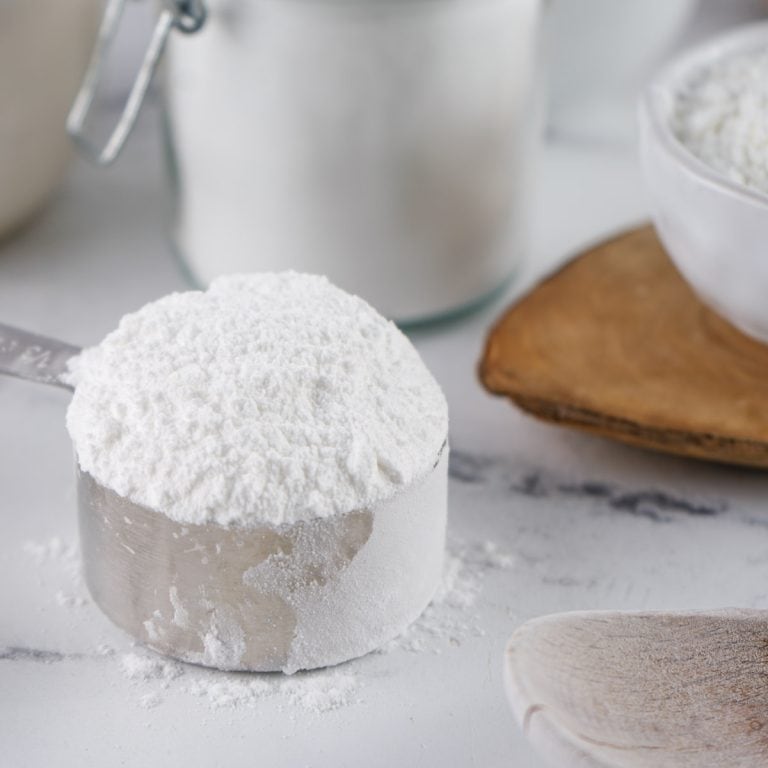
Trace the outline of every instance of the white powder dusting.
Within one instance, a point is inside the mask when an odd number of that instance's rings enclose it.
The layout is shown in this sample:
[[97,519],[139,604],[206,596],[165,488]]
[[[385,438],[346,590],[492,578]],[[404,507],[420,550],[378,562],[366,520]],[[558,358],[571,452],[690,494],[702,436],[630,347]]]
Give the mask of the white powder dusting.
[[120,658],[120,667],[124,676],[131,680],[146,681],[159,681],[166,687],[174,679],[183,674],[183,669],[181,665],[175,662],[156,655],[147,655],[133,652],[124,654]]
[[677,137],[698,158],[733,181],[768,193],[768,48],[725,57],[698,73],[677,96],[672,118],[672,127]]
[[273,699],[282,710],[293,709],[319,714],[342,708],[361,701],[359,696],[360,682],[355,675],[334,672],[330,673],[309,673],[288,679],[247,675],[224,675],[220,673],[202,673],[186,688],[189,693],[205,700],[212,709],[254,708],[266,699]]
[[237,669],[245,650],[246,644],[245,632],[235,617],[218,607],[212,613],[208,631],[202,637],[204,650],[202,660],[205,665],[223,669]]
[[66,542],[59,537],[53,537],[46,541],[25,541],[22,546],[23,552],[33,559],[37,565],[53,562],[59,564],[69,572],[76,572],[80,566],[79,554],[77,544],[73,542]]
[[82,607],[88,604],[87,599],[79,595],[69,593],[59,590],[55,596],[55,602],[61,607],[71,608],[76,607]]
[[[301,674],[291,678],[273,675],[210,672],[196,668],[187,668],[183,665],[154,654],[131,652],[119,656],[120,670],[125,678],[144,687],[137,701],[142,708],[152,709],[164,703],[161,691],[168,689],[177,678],[193,678],[182,689],[189,694],[202,700],[213,710],[255,708],[266,700],[272,700],[276,706],[290,714],[291,710],[320,714],[359,703],[360,682],[355,675],[333,671]],[[155,686],[154,690],[145,690],[149,686]]]
[[441,391],[406,336],[363,301],[332,286],[325,278],[292,273],[221,277],[206,291],[169,295],[123,318],[118,328],[96,347],[85,351],[72,365],[71,380],[76,388],[66,419],[81,468],[119,494],[183,523],[282,524],[325,517],[377,504],[430,472],[447,434],[447,407]]
[[61,571],[68,581],[67,589],[58,589],[54,596],[54,601],[57,606],[68,609],[84,607],[90,603],[90,599],[87,595],[83,582],[81,570],[82,564],[78,545],[74,542],[68,542],[59,537],[53,537],[45,541],[39,541],[27,540],[22,545],[22,550],[39,568],[52,567]]
[[513,556],[500,550],[497,544],[491,540],[469,544],[454,537],[449,543],[443,571],[443,578],[433,599],[418,620],[411,625],[404,633],[385,646],[384,651],[402,650],[440,654],[445,644],[458,645],[466,635],[483,636],[485,631],[474,623],[471,609],[481,593],[485,579],[490,572],[510,570],[514,565]]
[[169,599],[173,608],[174,612],[172,623],[179,627],[184,628],[188,627],[190,622],[188,611],[184,606],[178,594],[178,590],[176,586],[171,586],[169,590]]
[[342,708],[361,701],[357,698],[359,683],[356,676],[345,674],[326,674],[307,675],[302,679],[292,679],[282,684],[283,693],[287,694],[289,704],[309,712],[322,713]]
[[[159,624],[162,620],[162,615],[159,610],[155,610],[153,614],[152,618],[148,619],[143,622],[143,626],[146,632],[148,641],[151,643],[155,643],[160,640],[162,633],[161,628]],[[176,614],[174,614],[175,619]]]
[[253,707],[266,698],[273,695],[276,687],[260,677],[250,676],[236,678],[224,675],[215,674],[197,678],[186,690],[193,695],[204,698],[212,709]]
[[496,541],[487,540],[474,545],[464,545],[463,550],[463,558],[468,567],[478,572],[484,572],[490,570],[507,570],[513,567],[515,562],[515,557],[511,554],[500,550]]
[[146,694],[141,697],[139,701],[140,705],[141,706],[146,709],[153,709],[162,704],[164,699],[156,692],[151,692],[153,693]]

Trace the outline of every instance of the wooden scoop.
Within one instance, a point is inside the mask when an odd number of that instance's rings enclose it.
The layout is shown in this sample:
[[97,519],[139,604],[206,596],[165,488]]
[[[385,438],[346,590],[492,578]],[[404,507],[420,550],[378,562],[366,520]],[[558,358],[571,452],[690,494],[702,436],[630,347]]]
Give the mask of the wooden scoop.
[[730,609],[710,612],[581,612],[552,615],[527,622],[510,638],[505,657],[505,684],[514,715],[530,740],[552,764],[561,768],[758,768],[768,765],[768,611]]
[[516,404],[537,417],[651,449],[729,463],[768,467],[768,347],[743,335],[702,304],[674,268],[650,225],[622,234],[584,252],[510,308],[491,331],[480,367],[480,377],[488,391],[511,398]]

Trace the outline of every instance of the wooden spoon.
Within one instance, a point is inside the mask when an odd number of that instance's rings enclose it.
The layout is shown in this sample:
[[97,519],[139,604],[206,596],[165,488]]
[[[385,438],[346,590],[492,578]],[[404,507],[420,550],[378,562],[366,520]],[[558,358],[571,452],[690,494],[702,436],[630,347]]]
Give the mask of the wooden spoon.
[[524,623],[511,637],[505,654],[505,684],[514,715],[529,739],[552,764],[564,768],[758,768],[768,763],[768,611],[730,609],[704,612],[580,612],[551,615]]
[[478,373],[488,391],[511,398],[521,408],[539,418],[654,450],[717,461],[768,468],[768,410],[765,406],[768,375],[768,346],[746,337],[703,305],[673,266],[653,228],[646,226],[623,233],[583,252],[511,307],[491,330]]

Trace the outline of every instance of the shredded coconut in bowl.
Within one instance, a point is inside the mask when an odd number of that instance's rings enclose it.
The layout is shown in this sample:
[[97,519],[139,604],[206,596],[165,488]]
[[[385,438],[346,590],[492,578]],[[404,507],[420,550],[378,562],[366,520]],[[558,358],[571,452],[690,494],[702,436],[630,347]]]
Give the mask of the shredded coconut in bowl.
[[678,139],[698,158],[715,170],[736,183],[768,193],[768,42],[763,48],[725,56],[694,74],[676,96],[671,121],[672,129]]
[[441,390],[406,337],[361,299],[339,290],[322,277],[288,272],[223,277],[206,290],[171,294],[127,316],[98,346],[84,351],[71,365],[70,380],[76,389],[67,414],[67,424],[81,469],[118,494],[185,524],[290,524],[371,506],[389,498],[430,471],[447,436],[447,406]]

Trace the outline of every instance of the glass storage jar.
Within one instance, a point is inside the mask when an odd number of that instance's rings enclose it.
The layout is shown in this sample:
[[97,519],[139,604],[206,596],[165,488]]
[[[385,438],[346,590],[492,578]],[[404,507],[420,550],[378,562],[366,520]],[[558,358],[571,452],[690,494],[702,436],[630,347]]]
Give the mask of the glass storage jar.
[[530,192],[530,165],[537,120],[535,80],[539,0],[163,0],[154,37],[120,123],[104,149],[96,153],[82,133],[104,51],[115,31],[124,0],[109,0],[98,51],[69,120],[69,130],[101,164],[113,161],[130,129],[155,66],[167,45],[163,89],[167,149],[176,198],[173,241],[195,284],[205,285],[221,273],[294,270],[325,274],[343,289],[360,295],[397,322],[414,323],[449,315],[483,301],[512,273],[525,247],[525,204]]
[[406,324],[446,315],[483,300],[511,274],[525,247],[525,204],[530,185],[531,146],[536,124],[533,96],[538,0],[208,0],[206,24],[197,34],[169,39],[164,88],[168,135],[177,199],[174,235],[177,249],[196,283],[203,285],[222,273],[291,269],[325,274],[343,289],[363,296],[386,315]]

